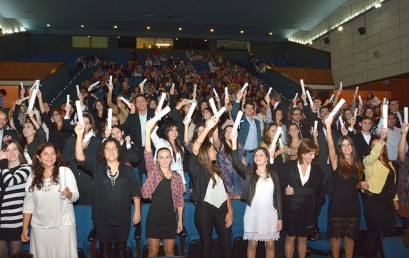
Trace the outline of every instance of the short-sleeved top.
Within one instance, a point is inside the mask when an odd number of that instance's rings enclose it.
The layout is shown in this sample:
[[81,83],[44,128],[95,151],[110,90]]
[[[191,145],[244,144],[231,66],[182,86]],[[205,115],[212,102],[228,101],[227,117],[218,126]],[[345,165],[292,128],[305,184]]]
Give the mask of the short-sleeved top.
[[99,163],[95,160],[86,159],[84,162],[80,162],[80,165],[86,169],[93,172],[94,184],[94,195],[93,210],[94,222],[110,225],[120,225],[129,224],[132,198],[140,198],[140,188],[136,180],[136,176],[132,167],[127,165],[119,167],[119,175],[115,182],[115,186],[113,187],[110,180],[107,175],[107,167]]

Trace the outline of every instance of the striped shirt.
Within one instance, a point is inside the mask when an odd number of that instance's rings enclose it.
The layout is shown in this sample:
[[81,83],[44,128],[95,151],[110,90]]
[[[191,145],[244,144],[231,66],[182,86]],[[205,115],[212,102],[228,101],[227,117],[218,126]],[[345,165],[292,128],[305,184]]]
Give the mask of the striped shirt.
[[22,213],[23,209],[23,205],[25,194],[25,190],[26,182],[28,177],[31,172],[31,167],[27,164],[23,164],[21,165],[10,169],[6,168],[1,171],[1,189],[0,196],[3,197],[0,203],[0,228],[15,228],[22,227],[23,215]]

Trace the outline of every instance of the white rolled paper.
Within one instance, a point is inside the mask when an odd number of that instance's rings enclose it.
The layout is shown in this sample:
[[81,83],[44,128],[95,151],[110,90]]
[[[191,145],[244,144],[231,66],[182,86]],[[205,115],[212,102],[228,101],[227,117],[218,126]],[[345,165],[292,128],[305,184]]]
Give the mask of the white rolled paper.
[[355,95],[357,95],[359,88],[359,86],[357,86],[355,91]]
[[31,97],[30,97],[28,109],[31,110],[33,110],[33,106],[34,106],[37,95],[38,88],[37,87],[33,88],[33,89],[31,93]]
[[306,90],[306,94],[310,102],[311,106],[313,106],[313,101],[310,94],[308,90]]
[[330,98],[329,102],[332,103],[334,98],[334,94],[332,94]]
[[66,178],[65,167],[59,167],[59,183],[60,191],[63,191],[65,189],[66,185]]
[[363,104],[362,97],[359,95],[358,94],[359,104],[363,105],[361,104]]
[[28,99],[30,97],[28,96],[26,98],[25,96],[22,100],[21,98],[21,101],[24,101]]
[[404,107],[404,123],[408,123],[408,107]]
[[196,92],[197,90],[197,84],[194,84],[194,88],[193,92]]
[[385,104],[386,105],[388,106],[389,105],[389,101],[387,100]]
[[163,92],[161,95],[161,97],[159,101],[158,107],[157,107],[159,111],[161,111],[165,100],[166,98],[166,93]]
[[293,99],[297,99],[298,95],[298,92],[297,92],[294,97]]
[[383,98],[383,102],[381,103],[385,104],[386,102],[386,98]]
[[303,79],[300,79],[301,89],[302,87],[302,93],[305,94],[306,92],[305,91],[305,87]]
[[270,87],[267,94],[269,96],[272,90],[272,88]]
[[175,85],[176,84],[172,83],[171,89],[174,89]]
[[67,100],[66,104],[68,105],[70,100],[70,95],[67,95]]
[[355,108],[354,115],[355,119],[357,116],[358,112],[358,108]]
[[194,112],[197,105],[197,102],[193,102],[191,105],[191,106],[184,120],[184,123],[188,123],[186,124],[190,123],[191,119],[192,116]]
[[327,119],[325,120],[328,121],[329,119],[329,117],[335,117],[338,112],[342,107],[342,106],[345,102],[346,101],[342,98],[337,104],[334,108],[330,113]]
[[[277,129],[275,133],[274,137],[271,144],[272,148],[274,148],[273,150],[275,150],[276,142],[277,144],[278,139],[281,134],[282,130],[282,127],[277,127]],[[270,151],[272,151],[271,149]]]
[[128,100],[121,96],[120,99],[120,100],[126,104],[128,107],[130,104],[130,102]]
[[213,112],[213,115],[216,115],[217,113],[217,109],[214,101],[213,98],[210,98],[209,101],[211,108]]
[[227,109],[223,106],[215,115],[216,119],[219,119],[223,114],[226,110]]
[[110,76],[109,79],[109,84],[112,84],[112,76]]
[[98,81],[90,85],[92,88],[93,88],[99,84],[101,82]]
[[24,88],[22,81],[20,84],[22,89]]
[[281,137],[280,139],[279,137],[279,143],[280,147],[279,145],[280,149],[282,149],[284,148],[284,144]]
[[75,101],[75,103],[77,112],[78,122],[84,126],[83,114],[82,109],[81,102],[79,100]]
[[76,85],[77,95],[80,94],[79,85]]
[[242,88],[241,91],[242,92],[244,92],[246,89],[248,85],[247,81]]
[[197,103],[198,102],[194,99],[191,99],[187,102],[191,104],[193,103]]
[[383,105],[382,107],[383,121],[383,127],[386,128],[387,128],[388,116],[388,107],[387,105]]
[[225,98],[227,98],[229,96],[228,89],[229,88],[225,87]]
[[316,119],[314,122],[314,131],[316,131],[318,127],[318,122]]
[[216,97],[217,96],[218,97],[219,96],[216,90],[213,88],[213,91]]
[[108,112],[106,113],[108,113],[107,122],[107,128],[108,130],[112,129],[112,116],[113,112],[112,108],[108,108]]
[[145,78],[140,84],[140,85],[143,89],[144,84],[146,83],[147,79]]
[[340,127],[343,128],[344,128],[344,123],[341,116],[339,118]]
[[240,111],[238,111],[235,122],[234,123],[232,130],[232,133],[230,134],[233,134],[237,132],[239,125],[241,121],[242,115],[243,117],[243,113],[240,109]]
[[341,81],[340,84],[339,88],[341,91],[343,87],[343,83]]
[[165,115],[171,111],[170,107],[168,106],[167,106],[157,114],[150,120],[148,122],[148,126],[151,126],[158,121],[162,119]]

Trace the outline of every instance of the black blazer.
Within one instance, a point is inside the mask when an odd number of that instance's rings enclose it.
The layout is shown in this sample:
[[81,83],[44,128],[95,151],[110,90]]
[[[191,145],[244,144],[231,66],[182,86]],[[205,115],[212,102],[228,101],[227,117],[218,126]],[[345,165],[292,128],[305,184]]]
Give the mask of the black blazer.
[[[126,120],[123,124],[122,127],[125,133],[125,135],[129,135],[130,136],[133,143],[134,143],[138,150],[143,150],[142,146],[141,133],[141,126],[146,126],[141,124],[139,117],[139,113],[137,111],[133,114],[129,114]],[[154,111],[154,109],[148,108],[147,111],[147,121],[155,116]]]
[[[362,136],[362,132],[357,132],[359,133],[355,134],[350,135],[350,136],[354,142],[357,153],[361,161],[369,154],[369,145],[365,140],[363,134]],[[371,133],[371,137],[370,141],[372,141],[374,139],[375,135],[372,135]]]

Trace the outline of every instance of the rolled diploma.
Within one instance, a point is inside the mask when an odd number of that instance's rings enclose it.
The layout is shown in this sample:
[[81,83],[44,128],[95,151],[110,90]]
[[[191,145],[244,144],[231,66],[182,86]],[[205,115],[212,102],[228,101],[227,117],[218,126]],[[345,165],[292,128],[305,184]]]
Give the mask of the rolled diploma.
[[243,117],[243,112],[240,110],[237,114],[236,119],[233,126],[232,130],[232,134],[236,132],[237,132],[239,125],[241,121],[242,115]]
[[316,131],[318,127],[318,122],[316,119],[314,122],[314,131]]
[[334,108],[330,113],[327,119],[329,119],[330,116],[333,117],[336,115],[341,108],[342,106],[345,102],[346,101],[342,98],[337,104]]
[[112,84],[112,76],[110,76],[109,79],[109,84]]
[[219,96],[216,90],[213,88],[213,93],[214,91],[215,96]]
[[148,122],[148,126],[153,126],[151,125],[157,122],[157,121],[161,120],[162,117],[166,115],[166,114],[170,112],[170,110],[171,110],[169,106],[167,106],[162,110],[150,120]]
[[310,94],[308,90],[307,89],[306,93],[312,107],[313,104],[313,101]]
[[194,84],[194,92],[198,91],[197,90],[197,84]]
[[143,87],[147,80],[146,77],[140,84],[140,86],[142,86]]
[[271,86],[268,91],[267,95],[271,95],[270,94],[272,90]]
[[92,88],[93,88],[99,84],[101,82],[98,81],[90,85]]
[[300,79],[301,89],[302,87],[302,93],[305,94],[306,92],[305,91],[305,87],[303,79]]
[[355,91],[355,95],[357,95],[359,88],[359,86],[357,86]]
[[162,110],[162,107],[166,98],[166,93],[163,92],[161,95],[161,97],[159,101],[158,107],[157,107],[159,111]]
[[341,91],[343,87],[343,83],[341,81],[340,84],[339,88]]
[[383,127],[386,128],[387,128],[388,114],[388,107],[387,105],[383,105],[382,109],[383,119]]
[[226,86],[225,88],[225,98],[229,96],[228,92],[228,88]]
[[340,127],[343,128],[344,128],[344,123],[341,116],[339,117]]
[[120,99],[120,100],[126,104],[128,107],[130,105],[129,101],[125,99],[125,98],[121,96]]
[[76,102],[75,100],[76,110],[77,110],[78,122],[80,123],[84,126],[83,114],[82,110],[81,103],[78,99]]
[[389,101],[385,101],[387,102],[384,104],[388,106],[389,105]]
[[383,98],[383,102],[381,103],[385,104],[386,102],[386,98]]
[[248,85],[247,81],[242,88],[241,91],[242,92],[244,92],[246,89]]
[[360,95],[358,95],[359,103],[360,104],[362,105],[363,103],[362,99]]
[[65,189],[66,185],[66,178],[65,167],[59,167],[59,179],[60,191],[63,191]]
[[281,138],[279,138],[279,141],[280,149],[284,148],[284,144]]
[[172,83],[171,89],[174,89],[175,85],[176,84]]
[[298,93],[296,93],[293,99],[297,99],[298,95]]
[[37,94],[38,88],[35,87],[31,93],[31,97],[30,97],[28,109],[31,110],[33,110],[33,105],[34,107],[35,100],[37,96]]
[[[278,139],[281,134],[282,130],[282,127],[277,127],[277,129],[274,137],[271,144],[271,148],[275,148],[276,144]],[[275,149],[271,149],[268,151],[272,151]]]
[[334,94],[332,94],[329,101],[331,104],[332,100],[333,102]]
[[191,106],[188,112],[184,121],[184,122],[189,123],[190,123],[191,118],[194,112],[197,105],[196,101],[195,103],[194,101],[191,105]]
[[357,117],[358,109],[359,108],[355,108],[354,115],[355,119]]
[[110,129],[108,130],[112,129],[112,108],[108,108],[108,112],[107,123],[107,129]]
[[22,81],[20,84],[22,89],[24,88]]
[[404,107],[404,123],[408,123],[408,107]]
[[65,103],[69,104],[70,99],[70,95],[67,95],[67,102]]
[[77,95],[80,94],[79,85],[76,85]]
[[28,99],[30,97],[28,96],[26,98],[25,96],[22,100],[21,98],[21,101],[24,101]]
[[227,108],[223,107],[216,113],[216,116],[215,114],[216,119],[219,119],[221,116],[221,114],[222,116],[225,111],[226,109]]
[[214,115],[218,114],[217,113],[217,109],[214,101],[212,97],[211,99],[210,97],[209,102]]

